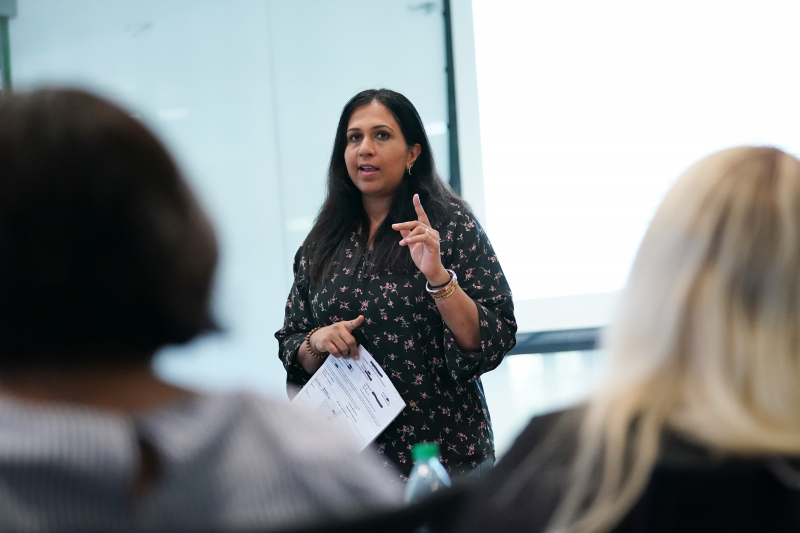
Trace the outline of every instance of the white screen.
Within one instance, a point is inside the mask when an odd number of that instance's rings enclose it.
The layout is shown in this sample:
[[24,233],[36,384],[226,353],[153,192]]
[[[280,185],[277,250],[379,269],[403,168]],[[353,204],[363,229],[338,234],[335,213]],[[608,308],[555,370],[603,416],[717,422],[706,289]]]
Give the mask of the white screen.
[[521,331],[604,325],[609,305],[599,305],[600,314],[581,318],[585,300],[589,307],[623,287],[632,259],[649,221],[667,189],[685,168],[707,153],[737,144],[774,144],[796,154],[800,148],[800,30],[800,1],[624,0],[473,0],[473,5],[487,228],[521,310],[536,307],[540,320],[520,318]]

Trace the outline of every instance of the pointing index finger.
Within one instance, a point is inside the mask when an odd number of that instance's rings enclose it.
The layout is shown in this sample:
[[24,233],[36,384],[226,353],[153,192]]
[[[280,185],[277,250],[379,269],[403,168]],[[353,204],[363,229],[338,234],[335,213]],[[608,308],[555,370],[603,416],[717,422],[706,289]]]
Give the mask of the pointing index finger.
[[418,216],[418,220],[429,227],[430,227],[430,223],[426,214],[422,206],[420,201],[419,194],[415,194],[413,198],[413,202],[417,216]]

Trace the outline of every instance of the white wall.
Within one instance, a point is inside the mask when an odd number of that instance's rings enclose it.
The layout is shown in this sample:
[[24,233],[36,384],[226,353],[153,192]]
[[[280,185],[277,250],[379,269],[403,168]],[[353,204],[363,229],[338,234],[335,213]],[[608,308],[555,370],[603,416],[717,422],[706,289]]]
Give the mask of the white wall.
[[358,91],[369,88],[386,87],[402,93],[414,103],[427,127],[439,171],[445,180],[449,177],[446,76],[442,9],[438,1],[428,9],[401,1],[377,2],[370,0],[318,0],[314,1],[270,2],[270,34],[274,52],[271,57],[275,83],[276,127],[280,133],[277,150],[283,187],[281,196],[287,235],[286,252],[292,258],[308,231],[324,196],[323,183],[333,144],[333,135],[342,107]]
[[223,249],[215,305],[227,333],[203,339],[184,348],[167,350],[158,360],[158,370],[174,381],[211,389],[228,389],[242,386],[283,396],[284,376],[273,334],[282,324],[283,305],[291,283],[291,261],[322,200],[326,170],[339,113],[348,98],[363,88],[388,87],[402,92],[414,102],[429,129],[438,165],[447,178],[446,89],[442,3],[375,2],[368,0],[295,0],[288,2],[265,0],[18,0],[18,16],[11,21],[11,59],[15,89],[46,83],[76,84],[104,94],[130,107],[167,142],[215,222]]
[[740,144],[773,144],[800,153],[800,105],[800,74],[795,66],[800,48],[800,33],[796,28],[800,7],[796,0],[651,0],[549,0],[472,0],[487,223],[497,253],[516,298],[521,331],[607,325],[641,239],[666,190],[686,167],[710,152]]
[[459,156],[461,184],[461,194],[469,203],[474,213],[486,230],[490,230],[486,216],[484,191],[481,135],[475,50],[472,4],[470,0],[450,0],[455,85],[456,89],[456,109],[458,125]]

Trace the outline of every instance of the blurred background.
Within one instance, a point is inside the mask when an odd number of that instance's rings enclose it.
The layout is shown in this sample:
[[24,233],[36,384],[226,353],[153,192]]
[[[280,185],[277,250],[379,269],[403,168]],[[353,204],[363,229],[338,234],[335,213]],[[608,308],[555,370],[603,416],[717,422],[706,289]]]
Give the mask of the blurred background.
[[430,0],[0,0],[0,64],[4,91],[53,84],[85,87],[121,103],[159,134],[176,157],[216,224],[223,252],[214,306],[226,332],[158,355],[157,368],[166,379],[206,390],[245,388],[285,399],[284,375],[273,333],[281,327],[285,299],[292,281],[291,259],[310,228],[323,197],[326,170],[340,109],[353,94],[366,88],[387,87],[405,94],[419,110],[431,140],[440,174],[470,203],[489,234],[515,295],[519,323],[518,346],[499,368],[483,377],[500,454],[532,415],[578,402],[601,378],[605,359],[598,340],[613,319],[614,307],[639,242],[663,194],[686,167],[708,152],[742,143],[773,144],[796,154],[800,148],[800,75],[795,63],[800,55],[800,4],[795,0]]

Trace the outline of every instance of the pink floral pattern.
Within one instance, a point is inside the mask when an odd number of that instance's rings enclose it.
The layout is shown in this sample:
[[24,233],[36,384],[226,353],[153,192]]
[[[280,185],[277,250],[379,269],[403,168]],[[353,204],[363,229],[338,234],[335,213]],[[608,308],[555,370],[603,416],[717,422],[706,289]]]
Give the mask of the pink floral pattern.
[[[464,473],[494,454],[491,425],[480,376],[498,366],[507,352],[514,346],[516,329],[511,292],[486,234],[469,211],[454,203],[450,219],[440,226],[442,264],[458,273],[460,287],[477,303],[482,349],[475,353],[464,353],[459,350],[434,301],[425,291],[425,277],[418,270],[402,272],[376,269],[368,251],[356,268],[350,271],[343,268],[326,283],[312,284],[308,276],[305,244],[297,251],[294,264],[295,280],[286,304],[284,325],[275,335],[280,345],[279,355],[286,369],[289,394],[293,395],[310,377],[296,361],[297,350],[310,329],[365,315],[365,322],[353,334],[382,366],[408,405],[377,439],[371,450],[384,458],[384,464],[394,464],[406,479],[412,467],[410,448],[416,442],[439,442],[442,462],[453,474]],[[357,234],[352,233],[350,252],[362,245]]]

